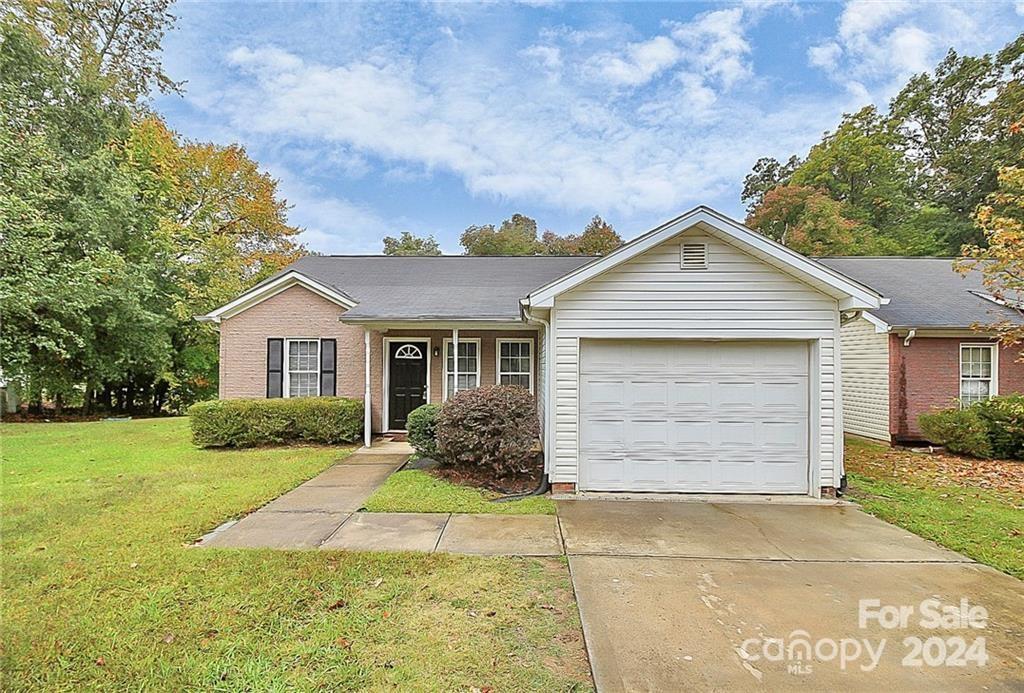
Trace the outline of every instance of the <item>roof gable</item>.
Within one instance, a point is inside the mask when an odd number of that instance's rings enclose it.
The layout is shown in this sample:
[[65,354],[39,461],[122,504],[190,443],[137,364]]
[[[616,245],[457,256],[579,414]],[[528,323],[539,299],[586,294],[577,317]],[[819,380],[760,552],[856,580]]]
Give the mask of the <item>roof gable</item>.
[[234,316],[294,286],[300,286],[348,310],[357,304],[354,299],[345,293],[294,270],[289,270],[247,291],[234,300],[205,315],[197,316],[197,321],[218,323],[223,320]]
[[881,296],[871,289],[841,274],[755,232],[707,207],[699,207],[662,225],[624,245],[612,253],[597,259],[531,292],[524,302],[533,307],[553,307],[555,297],[580,285],[695,227],[727,243],[837,299],[842,310],[876,308],[881,304]]

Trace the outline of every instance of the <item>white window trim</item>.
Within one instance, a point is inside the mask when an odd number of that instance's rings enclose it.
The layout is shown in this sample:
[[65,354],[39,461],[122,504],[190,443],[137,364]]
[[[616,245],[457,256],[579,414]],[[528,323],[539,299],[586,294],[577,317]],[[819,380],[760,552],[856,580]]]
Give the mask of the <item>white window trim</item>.
[[531,338],[499,338],[495,340],[495,384],[501,384],[501,375],[522,375],[522,373],[503,372],[500,367],[501,361],[501,345],[507,343],[526,343],[530,345],[529,371],[529,390],[531,394],[534,393],[535,372],[535,340]]
[[282,394],[283,398],[291,398],[290,391],[290,360],[289,356],[290,350],[290,343],[297,342],[315,342],[317,346],[316,351],[317,377],[316,381],[317,385],[316,397],[320,397],[321,385],[320,373],[321,367],[321,339],[310,337],[291,337],[284,339],[283,360],[284,361],[282,371],[283,375]]
[[[443,401],[447,401],[449,395],[447,378],[450,373],[447,370],[447,352],[448,346],[454,341],[450,338],[443,338],[442,351],[441,357],[442,361],[443,389]],[[460,346],[464,343],[472,343],[476,345],[477,354],[476,365],[477,387],[482,386],[481,377],[482,351],[481,338],[464,338],[460,336],[459,341]],[[455,368],[458,369],[457,354],[455,354]]]
[[426,359],[426,378],[425,397],[426,403],[431,403],[431,357],[432,343],[430,337],[383,337],[382,409],[383,418],[380,427],[387,432],[406,432],[406,429],[393,429],[389,426],[390,420],[389,404],[390,400],[389,383],[390,359],[390,343],[395,342],[412,342],[424,344]]
[[959,344],[958,355],[958,367],[959,373],[957,398],[960,403],[960,407],[964,409],[964,403],[961,398],[962,384],[964,379],[963,366],[963,350],[966,348],[988,348],[991,352],[991,366],[989,394],[989,399],[998,395],[998,362],[999,352],[998,345],[990,342],[984,343],[973,343],[965,342]]

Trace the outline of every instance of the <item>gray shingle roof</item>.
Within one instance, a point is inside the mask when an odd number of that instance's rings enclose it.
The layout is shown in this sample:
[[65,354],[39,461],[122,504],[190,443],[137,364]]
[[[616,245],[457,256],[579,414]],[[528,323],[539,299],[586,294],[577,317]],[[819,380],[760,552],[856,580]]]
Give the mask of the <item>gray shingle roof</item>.
[[870,312],[891,326],[898,327],[969,327],[974,324],[985,324],[1006,320],[1024,324],[1024,318],[1017,310],[996,304],[972,292],[988,293],[981,283],[981,272],[972,271],[964,277],[953,270],[953,258],[846,257],[841,258],[819,258],[820,262],[874,289],[890,300],[889,304]]
[[519,300],[532,291],[594,259],[590,257],[562,257],[554,256],[500,257],[456,256],[424,257],[369,256],[308,256],[300,259],[281,272],[296,271],[352,297],[359,303],[345,314],[346,319],[362,320],[381,319],[404,320],[432,319],[516,320],[520,315]]

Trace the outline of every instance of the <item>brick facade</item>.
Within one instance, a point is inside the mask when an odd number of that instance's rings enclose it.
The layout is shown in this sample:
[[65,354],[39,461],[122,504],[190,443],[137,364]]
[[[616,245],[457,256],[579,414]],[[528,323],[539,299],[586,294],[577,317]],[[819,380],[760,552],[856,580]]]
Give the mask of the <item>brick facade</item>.
[[[961,337],[915,337],[908,346],[904,347],[904,337],[891,333],[889,347],[890,369],[890,433],[895,441],[911,441],[924,439],[918,423],[920,415],[934,409],[951,407],[959,396],[959,371],[960,345],[968,343],[988,343],[992,340],[967,336]],[[999,348],[997,390],[1000,395],[1024,391],[1024,363],[1019,362],[1020,349]]]
[[[337,340],[337,395],[362,399],[364,395],[364,330],[361,326],[346,325],[338,321],[346,309],[300,286],[294,286],[220,323],[220,398],[265,398],[266,391],[267,339],[273,337],[298,338],[333,338]],[[371,411],[373,432],[381,431],[383,392],[384,338],[418,337],[429,338],[431,351],[442,348],[443,340],[452,338],[451,330],[392,330],[385,333],[371,331]],[[460,339],[480,338],[481,384],[494,384],[496,376],[496,338],[534,338],[534,380],[537,381],[537,334],[535,330],[491,331],[462,329]],[[443,359],[430,354],[430,400],[438,404],[443,398]]]

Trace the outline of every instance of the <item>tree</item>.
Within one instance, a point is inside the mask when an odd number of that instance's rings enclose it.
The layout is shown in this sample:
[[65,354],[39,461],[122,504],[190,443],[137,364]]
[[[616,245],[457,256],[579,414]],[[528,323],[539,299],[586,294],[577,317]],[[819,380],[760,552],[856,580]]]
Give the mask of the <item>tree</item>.
[[469,226],[460,237],[460,243],[465,249],[467,255],[536,255],[541,247],[537,237],[537,226],[536,221],[524,215],[516,213],[501,223],[500,227],[496,229],[493,225]]
[[743,189],[741,195],[741,201],[747,204],[747,213],[751,215],[761,203],[765,194],[769,191],[777,187],[788,183],[793,173],[800,165],[800,159],[794,155],[789,158],[784,165],[772,157],[762,157],[756,161],[750,174],[745,177]]
[[277,181],[261,170],[240,146],[180,141],[159,118],[152,116],[137,121],[130,140],[132,159],[147,176],[143,194],[158,210],[162,231],[171,246],[172,274],[174,362],[165,377],[174,405],[216,394],[218,353],[216,334],[207,327],[196,323],[193,318],[231,300],[247,288],[289,264],[306,251],[295,240],[300,230],[287,222],[287,203],[277,195]]
[[383,239],[384,254],[391,256],[438,256],[442,254],[438,243],[433,235],[424,238],[416,236],[408,231],[403,231],[398,238],[388,236]]
[[[976,219],[984,234],[986,246],[968,246],[964,248],[965,258],[958,263],[958,268],[963,274],[973,269],[981,272],[984,286],[996,300],[1019,309],[1024,307],[1024,166],[1003,167],[998,174],[998,188],[977,211]],[[1004,346],[1015,346],[1024,341],[1024,326],[1004,320],[983,327],[995,332]],[[1024,121],[1015,125],[1015,129],[1024,129]]]
[[151,87],[167,92],[179,92],[181,85],[165,75],[160,58],[160,45],[164,34],[174,26],[176,19],[169,11],[172,0],[15,0],[19,15],[34,27],[47,43],[49,54],[85,79],[101,80],[103,93],[112,100],[133,103],[145,97]]
[[832,199],[824,192],[811,187],[791,185],[777,187],[768,191],[755,211],[746,220],[747,225],[770,238],[807,255],[821,256],[832,255],[863,254],[862,230],[859,224],[843,215],[841,203]]
[[825,192],[834,200],[845,203],[848,215],[877,229],[885,229],[903,219],[910,206],[910,170],[898,146],[899,139],[892,124],[880,115],[873,106],[868,106],[854,114],[845,116],[835,132],[826,134],[821,143],[812,147],[806,159],[792,174],[791,183],[800,186],[812,186]]
[[547,231],[543,234],[541,243],[545,254],[552,255],[577,255],[602,256],[611,252],[622,245],[623,241],[611,225],[602,219],[599,215],[595,215],[580,235],[571,234],[564,236],[560,236],[551,231]]
[[158,372],[168,363],[170,347],[166,334],[167,245],[139,193],[140,177],[124,153],[130,118],[125,105],[109,99],[99,78],[74,72],[46,52],[47,46],[30,25],[12,14],[0,20],[0,208],[0,301],[4,306],[4,328],[0,337],[0,369],[26,394],[37,401],[45,390],[59,408],[78,388],[141,371]]

